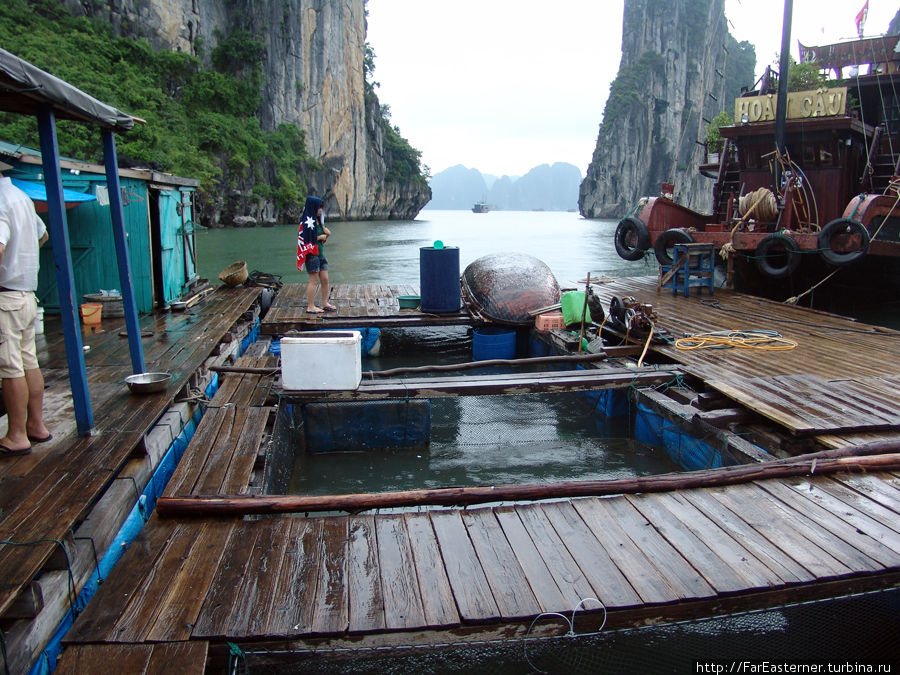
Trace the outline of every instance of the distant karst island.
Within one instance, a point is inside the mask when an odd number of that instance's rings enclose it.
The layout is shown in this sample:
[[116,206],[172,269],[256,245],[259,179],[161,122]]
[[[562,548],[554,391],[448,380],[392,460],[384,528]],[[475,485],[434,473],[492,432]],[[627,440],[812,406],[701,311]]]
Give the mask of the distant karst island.
[[581,170],[569,163],[558,162],[553,164],[543,164],[532,169],[523,176],[503,176],[499,178],[462,165],[453,166],[432,176],[430,183],[432,198],[424,208],[446,210],[471,209],[475,203],[486,203],[491,210],[520,210],[573,211],[577,208],[579,188],[582,178]]

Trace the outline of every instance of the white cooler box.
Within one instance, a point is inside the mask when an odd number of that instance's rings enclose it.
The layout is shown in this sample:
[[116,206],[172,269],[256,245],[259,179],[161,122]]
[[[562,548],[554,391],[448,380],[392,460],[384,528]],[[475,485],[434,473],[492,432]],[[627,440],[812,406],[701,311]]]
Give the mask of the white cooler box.
[[356,390],[361,382],[361,334],[357,331],[311,331],[280,339],[282,388],[286,390]]

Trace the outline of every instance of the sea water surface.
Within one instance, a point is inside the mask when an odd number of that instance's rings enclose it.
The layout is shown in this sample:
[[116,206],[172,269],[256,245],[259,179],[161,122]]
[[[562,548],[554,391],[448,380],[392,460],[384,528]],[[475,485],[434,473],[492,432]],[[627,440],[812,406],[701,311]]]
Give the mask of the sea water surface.
[[[633,440],[627,417],[609,423],[595,411],[596,401],[577,394],[534,394],[530,395],[434,399],[431,403],[431,441],[428,449],[355,453],[299,453],[290,491],[296,495],[371,492],[466,485],[492,485],[626,477],[679,470],[663,453]],[[615,221],[587,220],[568,212],[509,212],[425,211],[412,221],[327,222],[332,234],[327,246],[330,280],[336,284],[419,284],[419,249],[441,241],[460,250],[460,271],[481,256],[506,252],[526,253],[546,262],[563,288],[583,287],[585,277],[656,274],[655,264],[622,261],[612,246]],[[284,283],[306,283],[308,275],[295,270],[296,224],[264,228],[208,230],[197,234],[199,274],[216,282],[218,273],[234,261],[245,260],[249,269],[279,275]],[[471,361],[471,329],[465,326],[382,330],[382,352],[377,358],[365,357],[362,370],[380,370],[400,366]]]
[[[440,240],[446,246],[459,247],[461,271],[471,262],[484,255],[508,252],[525,253],[539,258],[549,266],[562,286],[573,286],[588,273],[613,276],[656,275],[656,262],[627,262],[618,257],[612,244],[616,221],[585,219],[573,212],[537,212],[495,211],[477,215],[469,211],[423,210],[415,220],[399,221],[325,222],[332,233],[326,248],[331,283],[419,284],[419,249]],[[295,268],[297,224],[287,224],[268,228],[231,228],[201,231],[197,234],[198,270],[201,276],[216,281],[218,273],[233,261],[246,260],[249,269],[282,275],[284,283],[305,283],[308,276]]]

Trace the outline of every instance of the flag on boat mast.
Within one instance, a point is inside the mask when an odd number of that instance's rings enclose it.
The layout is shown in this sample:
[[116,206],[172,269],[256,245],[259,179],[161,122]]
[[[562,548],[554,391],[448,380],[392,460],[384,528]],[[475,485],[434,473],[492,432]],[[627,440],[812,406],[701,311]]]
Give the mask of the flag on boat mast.
[[868,11],[869,1],[867,0],[866,1],[862,8],[859,12],[856,17],[856,25],[859,39],[863,37],[864,27]]

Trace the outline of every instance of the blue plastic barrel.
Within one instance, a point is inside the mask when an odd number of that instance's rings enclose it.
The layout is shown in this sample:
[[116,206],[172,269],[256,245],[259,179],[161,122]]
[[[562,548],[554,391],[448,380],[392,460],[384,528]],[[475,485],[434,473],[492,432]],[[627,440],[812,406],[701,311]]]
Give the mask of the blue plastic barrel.
[[496,359],[514,359],[516,354],[516,329],[506,329],[493,327],[475,328],[473,334],[473,361]]
[[458,312],[461,304],[460,291],[459,247],[453,247],[437,248],[433,247],[420,247],[420,308],[422,312],[431,313],[449,313]]

